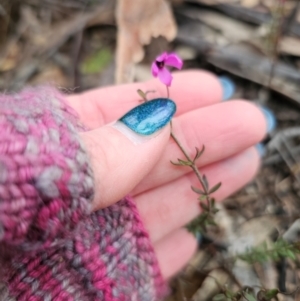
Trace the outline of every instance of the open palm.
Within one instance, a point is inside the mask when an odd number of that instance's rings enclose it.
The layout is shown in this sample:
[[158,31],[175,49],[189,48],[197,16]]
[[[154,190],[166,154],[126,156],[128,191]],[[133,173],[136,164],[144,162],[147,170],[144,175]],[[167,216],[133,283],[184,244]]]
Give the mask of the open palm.
[[[182,227],[200,213],[196,194],[190,189],[191,185],[200,187],[196,177],[188,167],[177,167],[171,164],[170,160],[175,161],[179,158],[184,158],[174,141],[170,137],[170,126],[166,127],[157,135],[143,143],[133,143],[115,128],[110,125],[132,108],[139,104],[139,98],[136,89],[157,91],[150,95],[154,98],[165,97],[165,89],[156,79],[146,82],[110,87],[89,91],[79,95],[69,96],[68,102],[78,113],[82,122],[92,130],[81,134],[90,157],[95,176],[95,189],[94,208],[95,210],[111,205],[129,193],[133,197],[155,249],[162,273],[165,278],[170,277],[186,264],[197,248],[197,240]],[[192,156],[195,152],[195,147],[206,146],[205,152],[198,162],[199,168],[207,177],[212,185],[222,181],[222,187],[215,194],[216,199],[220,201],[239,189],[254,177],[259,167],[260,161],[259,155],[254,145],[261,141],[266,133],[266,121],[262,112],[257,106],[243,100],[235,100],[228,102],[222,102],[222,86],[216,77],[206,72],[196,71],[175,72],[170,96],[177,103],[177,112],[173,120],[173,129],[179,139]]]

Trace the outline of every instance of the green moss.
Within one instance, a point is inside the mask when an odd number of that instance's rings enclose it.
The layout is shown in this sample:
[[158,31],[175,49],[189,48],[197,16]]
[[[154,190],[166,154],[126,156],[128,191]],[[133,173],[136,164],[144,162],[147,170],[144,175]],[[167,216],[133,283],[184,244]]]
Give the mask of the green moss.
[[102,49],[96,52],[90,56],[85,59],[81,65],[81,72],[85,74],[92,74],[99,73],[111,62],[112,58],[112,53],[110,49],[106,48],[102,48]]

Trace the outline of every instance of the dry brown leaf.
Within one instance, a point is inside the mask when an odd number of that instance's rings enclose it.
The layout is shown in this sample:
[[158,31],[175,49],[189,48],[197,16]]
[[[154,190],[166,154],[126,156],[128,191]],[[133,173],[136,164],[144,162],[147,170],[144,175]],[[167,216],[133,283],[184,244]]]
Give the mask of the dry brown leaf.
[[3,72],[8,71],[14,68],[15,68],[18,63],[21,52],[20,46],[16,41],[12,41],[9,43],[7,43],[7,46],[3,54],[3,55],[0,56],[0,71]]
[[300,56],[300,39],[295,37],[285,36],[286,37],[282,37],[280,41],[280,52],[287,54],[296,56]]
[[12,1],[2,1],[4,0],[0,1],[0,48],[1,50],[1,45],[6,41],[8,34],[9,25],[11,20],[9,14],[13,5],[11,2]]
[[69,83],[67,78],[59,67],[51,64],[50,64],[43,66],[43,70],[35,76],[34,76],[30,82],[30,84],[37,85],[42,85],[46,84],[63,87],[67,87],[71,85]]
[[39,20],[34,9],[29,6],[24,5],[21,8],[22,27],[24,28],[22,36],[26,38],[26,39],[31,46],[31,47],[38,48],[48,43],[48,40],[46,36],[45,37],[45,33],[48,29],[48,25],[47,27],[40,19]]
[[127,0],[119,0],[116,10],[116,16],[118,27],[116,61],[117,65],[116,72],[116,82],[119,83],[129,82],[133,80],[133,71],[134,63],[140,62],[143,58],[144,54],[143,45],[149,44],[152,37],[164,36],[169,41],[173,40],[176,35],[177,29],[170,5],[166,0],[141,0],[137,1]]
[[[26,48],[22,50],[23,57],[16,71],[11,72],[6,78],[4,83],[2,85],[10,90],[17,90],[24,86],[24,85],[38,70],[42,61],[52,56],[57,50],[63,44],[72,36],[87,27],[97,24],[113,24],[114,20],[114,10],[113,1],[107,0],[95,7],[93,11],[90,11],[75,13],[69,18],[57,22],[39,35],[38,33],[32,35],[30,40],[32,43],[26,46]],[[22,27],[20,30],[23,35],[24,29]]]
[[257,6],[260,2],[259,0],[242,0],[241,3],[242,6],[247,7],[253,7]]
[[[270,0],[261,0],[262,4],[270,10],[274,10],[278,5],[278,1]],[[295,7],[296,1],[294,0],[285,0],[284,5],[284,7],[285,13],[289,14],[290,11]]]
[[220,36],[226,39],[227,43],[246,41],[251,40],[252,42],[255,35],[255,27],[253,26],[226,16],[223,14],[217,12],[213,12],[209,10],[202,9],[200,10],[188,9],[183,11],[184,15],[192,19],[201,21],[203,23],[210,29],[214,29],[215,33],[212,38],[210,42],[217,42],[221,40],[216,37]]
[[213,296],[221,289],[219,288],[223,286],[228,282],[229,278],[228,274],[221,270],[216,269],[209,273],[209,277],[206,278],[202,285],[193,297],[193,300],[211,300],[212,296]]
[[79,32],[85,28],[91,26],[102,24],[113,24],[113,5],[108,1],[104,1],[102,5],[96,6],[93,11],[81,12],[73,15],[69,18],[56,23],[54,25],[44,32],[42,37],[36,38],[36,40],[40,42],[45,41],[40,46],[38,53],[43,54],[49,52],[53,52],[64,43],[71,36]]
[[196,2],[209,5],[226,4],[237,4],[241,1],[239,0],[193,0],[191,1]]

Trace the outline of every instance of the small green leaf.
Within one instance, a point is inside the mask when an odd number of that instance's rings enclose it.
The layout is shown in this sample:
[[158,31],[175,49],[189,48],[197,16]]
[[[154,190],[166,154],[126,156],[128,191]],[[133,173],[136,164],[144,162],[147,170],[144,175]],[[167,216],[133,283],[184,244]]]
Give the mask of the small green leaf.
[[204,211],[208,211],[209,209],[207,205],[205,203],[201,202],[200,205],[200,206]]
[[207,197],[204,193],[204,195],[201,195],[198,199],[199,201],[203,201],[207,199]]
[[292,260],[296,260],[296,256],[295,255],[291,250],[287,249],[286,252],[286,257],[288,257],[292,259]]
[[217,226],[217,223],[212,219],[208,219],[207,222],[208,225],[213,226]]
[[201,213],[199,217],[200,219],[201,221],[202,219],[202,222],[206,220],[208,216],[208,213],[206,212],[202,212],[204,213]]
[[281,249],[283,250],[278,250],[279,255],[283,257],[287,257],[287,250],[285,249]]
[[268,289],[265,293],[265,298],[267,298],[267,300],[270,300],[278,295],[279,291],[278,289],[270,289],[269,291]]
[[191,189],[196,193],[200,195],[205,195],[205,192],[198,188],[191,186]]
[[221,186],[223,184],[221,182],[215,185],[215,186],[210,189],[209,194],[216,192]]
[[185,161],[180,159],[177,160],[183,165],[188,166],[192,166],[193,163],[189,161]]
[[213,301],[222,301],[227,299],[225,295],[223,294],[218,294],[214,296],[212,300]]
[[206,175],[202,175],[204,176],[202,178],[205,190],[208,191],[209,189],[209,185]]
[[279,252],[278,251],[277,252],[275,248],[273,251],[272,249],[272,252],[270,254],[271,259],[272,259],[276,261],[276,258],[277,260],[280,256]]
[[171,163],[172,164],[176,166],[183,166],[181,163],[170,161]]
[[226,297],[230,299],[231,300],[235,295],[233,292],[227,289],[225,292]]
[[244,292],[244,296],[246,300],[247,299],[249,301],[257,301],[255,297],[253,295],[246,292]]
[[144,101],[147,101],[146,93],[144,92],[140,89],[138,89],[137,92],[139,95],[140,96],[141,96]]
[[191,162],[182,160],[180,159],[178,159],[178,162],[169,161],[174,165],[179,166],[191,166],[192,164]]
[[199,158],[203,153],[205,149],[205,146],[203,145],[201,150],[199,150],[196,146],[196,153],[195,157],[193,161],[194,163],[198,158],[199,160]]

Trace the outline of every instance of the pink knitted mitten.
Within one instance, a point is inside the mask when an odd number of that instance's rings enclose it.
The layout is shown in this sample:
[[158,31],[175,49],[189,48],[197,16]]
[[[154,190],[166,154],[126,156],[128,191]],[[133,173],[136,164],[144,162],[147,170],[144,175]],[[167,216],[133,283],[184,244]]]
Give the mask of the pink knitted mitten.
[[134,203],[130,198],[126,198],[107,208],[91,213],[91,203],[93,196],[93,176],[86,154],[77,134],[78,130],[84,130],[77,121],[75,112],[65,104],[61,95],[50,88],[28,89],[17,95],[0,96],[0,267],[0,301],[38,301],[49,300],[62,301],[133,300],[150,301],[159,299],[166,291],[149,238],[143,227]]

